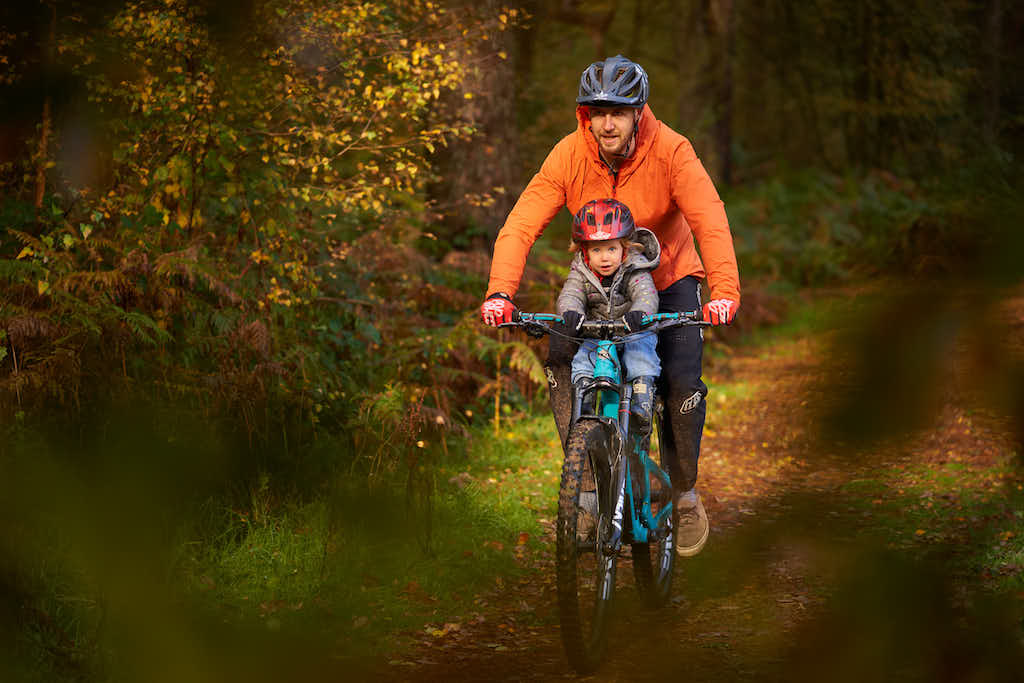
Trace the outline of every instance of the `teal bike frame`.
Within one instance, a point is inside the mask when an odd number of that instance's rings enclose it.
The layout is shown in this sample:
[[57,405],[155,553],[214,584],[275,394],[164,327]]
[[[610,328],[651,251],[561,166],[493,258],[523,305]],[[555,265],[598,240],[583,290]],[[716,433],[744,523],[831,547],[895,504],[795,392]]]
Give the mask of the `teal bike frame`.
[[[666,521],[673,513],[671,497],[662,504],[657,514],[652,513],[651,484],[652,475],[662,483],[664,492],[672,492],[670,476],[649,455],[650,434],[639,434],[629,431],[629,407],[632,396],[632,384],[623,382],[617,346],[630,336],[619,321],[586,321],[583,328],[584,332],[596,333],[604,337],[598,339],[592,378],[581,383],[581,387],[574,387],[573,410],[569,429],[580,420],[597,420],[607,425],[618,437],[609,463],[592,463],[593,467],[605,466],[611,482],[609,506],[605,508],[613,511],[611,536],[605,545],[605,552],[617,554],[624,540],[624,531],[630,542],[643,543],[660,540],[668,531]],[[699,320],[699,312],[657,314],[643,317],[645,328],[632,334],[654,334],[661,329]],[[529,328],[531,324],[550,332],[550,324],[563,321],[556,315],[521,313],[520,324]],[[629,471],[634,462],[640,476],[634,478]],[[628,509],[628,525],[622,523]],[[626,457],[628,447],[634,458]],[[634,490],[634,482],[639,483],[638,490]]]

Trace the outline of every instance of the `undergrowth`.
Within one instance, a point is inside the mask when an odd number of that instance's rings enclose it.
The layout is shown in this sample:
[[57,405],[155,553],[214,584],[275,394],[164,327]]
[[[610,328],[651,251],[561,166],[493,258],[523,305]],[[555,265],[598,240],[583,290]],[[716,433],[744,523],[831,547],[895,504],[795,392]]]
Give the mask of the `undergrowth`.
[[[5,456],[25,487],[17,494],[4,486],[5,498],[17,508],[42,495],[47,485],[64,494],[47,500],[6,534],[5,572],[14,578],[12,601],[22,607],[21,625],[6,651],[14,680],[133,680],[135,675],[151,681],[165,661],[184,657],[192,660],[188,680],[225,680],[240,649],[270,648],[252,657],[267,664],[266,675],[295,652],[287,649],[302,641],[312,659],[355,662],[401,650],[430,623],[470,615],[476,594],[521,571],[521,552],[538,544],[541,518],[553,514],[557,476],[557,448],[536,449],[553,445],[551,418],[505,418],[500,437],[486,424],[448,442],[446,456],[440,442],[422,450],[430,462],[416,478],[403,471],[371,480],[339,469],[311,491],[302,492],[266,473],[228,494],[168,496],[162,489],[176,449],[159,446],[149,462],[113,489],[91,490],[92,476],[52,450],[52,439]],[[130,633],[144,633],[137,651],[125,652],[122,640]],[[106,466],[124,466],[122,458],[138,458],[138,447],[113,455]],[[538,467],[547,484],[537,487]],[[218,458],[207,450],[208,463]],[[273,635],[273,647],[262,641]]]

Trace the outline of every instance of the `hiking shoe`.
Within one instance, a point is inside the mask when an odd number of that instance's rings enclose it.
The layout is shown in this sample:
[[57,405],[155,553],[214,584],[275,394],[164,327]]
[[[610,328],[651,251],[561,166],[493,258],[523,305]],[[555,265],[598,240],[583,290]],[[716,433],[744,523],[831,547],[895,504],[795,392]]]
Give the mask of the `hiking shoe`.
[[708,518],[700,497],[694,488],[689,491],[677,494],[675,502],[678,512],[678,523],[675,536],[676,554],[682,557],[691,557],[699,553],[705,545],[709,535],[709,525]]

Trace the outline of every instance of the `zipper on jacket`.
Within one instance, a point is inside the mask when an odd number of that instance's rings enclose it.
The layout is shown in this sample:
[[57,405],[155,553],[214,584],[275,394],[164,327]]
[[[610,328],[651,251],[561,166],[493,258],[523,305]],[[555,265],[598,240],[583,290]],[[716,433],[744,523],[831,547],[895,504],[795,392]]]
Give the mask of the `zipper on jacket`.
[[612,198],[615,198],[617,189],[617,183],[619,170],[610,164],[602,157],[600,157],[601,162],[607,166],[609,174],[612,179]]

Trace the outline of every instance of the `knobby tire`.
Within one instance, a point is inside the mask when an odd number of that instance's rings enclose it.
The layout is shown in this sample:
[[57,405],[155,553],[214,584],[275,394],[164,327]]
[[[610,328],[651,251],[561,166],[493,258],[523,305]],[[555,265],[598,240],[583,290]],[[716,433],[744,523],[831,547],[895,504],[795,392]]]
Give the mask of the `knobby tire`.
[[[610,514],[606,511],[594,519],[588,510],[581,507],[581,489],[594,490],[598,479],[591,470],[592,457],[608,453],[611,436],[608,427],[596,421],[582,421],[573,426],[568,438],[560,485],[556,540],[558,605],[563,645],[572,668],[581,674],[594,671],[600,663],[607,643],[607,630],[614,598],[616,557],[605,555],[600,548],[610,522]],[[578,535],[594,539],[588,551],[578,539]]]

